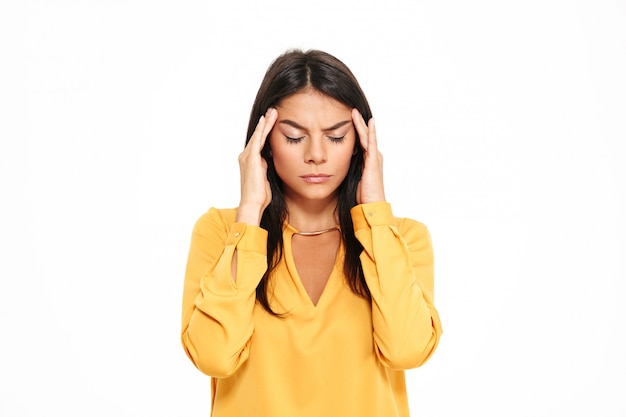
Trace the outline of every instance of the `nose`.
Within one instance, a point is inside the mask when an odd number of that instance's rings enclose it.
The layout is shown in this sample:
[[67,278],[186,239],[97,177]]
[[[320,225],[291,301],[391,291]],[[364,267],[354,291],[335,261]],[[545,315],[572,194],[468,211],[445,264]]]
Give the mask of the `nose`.
[[327,161],[327,157],[326,148],[323,139],[319,138],[313,138],[308,141],[304,156],[305,162],[310,163],[318,164],[323,163]]

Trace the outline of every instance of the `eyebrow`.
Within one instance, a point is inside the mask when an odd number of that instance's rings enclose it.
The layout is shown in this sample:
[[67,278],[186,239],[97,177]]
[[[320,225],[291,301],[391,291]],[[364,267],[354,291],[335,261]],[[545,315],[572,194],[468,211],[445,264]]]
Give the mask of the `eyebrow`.
[[[307,131],[308,131],[308,129],[291,120],[285,119],[286,120],[281,120],[277,123],[288,125],[300,130]],[[325,132],[330,131],[331,131],[339,128],[347,124],[351,123],[351,120],[346,120],[337,123],[330,127],[322,130]]]

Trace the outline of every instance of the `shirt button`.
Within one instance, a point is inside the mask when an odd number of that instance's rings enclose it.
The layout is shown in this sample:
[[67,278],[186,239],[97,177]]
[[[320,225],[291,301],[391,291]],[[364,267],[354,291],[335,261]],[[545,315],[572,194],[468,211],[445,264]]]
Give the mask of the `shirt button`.
[[237,237],[241,236],[240,235],[240,233],[239,232],[235,232],[234,236]]
[[373,216],[374,214],[375,213],[371,211],[367,214],[369,214],[369,216]]

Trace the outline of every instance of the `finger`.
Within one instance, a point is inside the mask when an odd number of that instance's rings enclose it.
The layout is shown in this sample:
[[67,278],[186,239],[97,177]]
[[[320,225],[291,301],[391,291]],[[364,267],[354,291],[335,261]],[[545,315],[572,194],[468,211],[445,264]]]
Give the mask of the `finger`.
[[364,119],[359,111],[355,107],[352,111],[352,117],[353,123],[356,129],[359,136],[360,143],[362,148],[367,151],[368,149],[368,127]]
[[263,127],[260,139],[260,149],[262,149],[266,141],[269,134],[273,128],[278,117],[278,111],[274,108],[269,108],[266,113],[265,118],[265,123]]
[[248,143],[247,148],[253,148],[259,151],[263,147],[260,144],[263,130],[266,124],[266,118],[263,114],[259,119],[259,120]]
[[369,119],[368,126],[368,150],[373,151],[377,150],[377,138],[375,122],[374,118],[373,117]]

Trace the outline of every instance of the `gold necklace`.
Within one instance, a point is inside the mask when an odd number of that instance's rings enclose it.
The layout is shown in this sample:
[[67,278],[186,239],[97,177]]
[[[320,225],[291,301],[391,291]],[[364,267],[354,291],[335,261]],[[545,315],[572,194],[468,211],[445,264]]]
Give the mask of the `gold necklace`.
[[337,226],[335,226],[335,227],[327,229],[319,230],[320,231],[301,232],[294,232],[297,234],[305,236],[315,236],[335,230],[339,230]]

